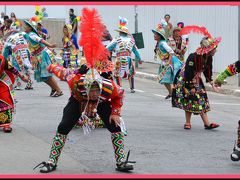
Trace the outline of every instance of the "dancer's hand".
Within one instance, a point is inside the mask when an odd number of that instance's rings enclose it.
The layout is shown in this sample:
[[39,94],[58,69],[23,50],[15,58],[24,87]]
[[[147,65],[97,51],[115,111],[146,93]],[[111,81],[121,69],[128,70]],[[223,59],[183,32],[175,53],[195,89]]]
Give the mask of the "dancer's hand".
[[50,47],[51,48],[55,48],[57,46],[55,42],[54,44],[50,44],[49,48]]
[[219,88],[220,88],[218,85],[213,82],[209,83],[212,85],[212,90],[213,88],[214,92],[219,92]]
[[109,121],[111,125],[112,121],[114,122],[116,127],[119,126],[119,128],[121,123],[120,116],[116,115],[110,115],[109,120]]

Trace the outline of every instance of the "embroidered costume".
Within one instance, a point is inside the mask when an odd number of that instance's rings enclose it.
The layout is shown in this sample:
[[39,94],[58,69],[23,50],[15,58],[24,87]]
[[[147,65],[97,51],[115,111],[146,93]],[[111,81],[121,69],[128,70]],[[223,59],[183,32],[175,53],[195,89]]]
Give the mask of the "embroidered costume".
[[50,96],[53,97],[58,97],[63,95],[63,94],[60,88],[54,78],[52,73],[47,72],[47,68],[50,64],[55,63],[55,55],[53,51],[48,48],[53,48],[57,46],[55,44],[51,44],[39,36],[37,32],[36,27],[39,17],[35,16],[30,19],[30,21],[24,20],[25,26],[25,32],[27,33],[28,37],[29,48],[31,55],[31,62],[34,68],[34,77],[37,82],[44,82],[49,86],[51,87],[51,91]]
[[124,18],[118,17],[120,18],[119,29],[115,31],[119,31],[119,36],[118,36],[111,41],[107,46],[107,48],[111,53],[114,49],[116,53],[116,55],[115,68],[113,73],[114,78],[115,78],[118,85],[122,86],[121,78],[127,78],[129,81],[131,92],[134,93],[134,81],[135,69],[133,61],[131,56],[132,52],[134,53],[137,61],[141,62],[141,58],[139,52],[137,48],[134,40],[131,35],[126,26],[127,22],[128,21]]
[[[221,38],[214,39],[208,32],[206,28],[195,26],[187,26],[182,29],[181,33],[189,33],[189,31],[197,32],[202,33],[205,37],[201,41],[201,47],[198,48],[195,53],[190,54],[187,60],[185,65],[180,69],[175,78],[174,82],[174,86],[172,96],[172,106],[182,109],[186,112],[190,113],[203,115],[210,110],[210,106],[206,90],[201,77],[201,73],[203,73],[206,79],[206,82],[212,83],[212,65],[213,59],[210,53],[216,49],[218,45],[221,40]],[[218,127],[219,125],[212,122],[208,127],[205,123],[205,129],[212,129]],[[189,129],[192,127],[185,127],[185,129]]]
[[[27,76],[29,80],[25,88],[25,89],[30,90],[28,89],[33,89],[32,85],[33,81],[31,80],[30,73],[31,75],[30,70],[32,66],[30,62],[30,54],[28,49],[28,45],[27,41],[28,37],[26,33],[24,32],[18,32],[20,31],[20,27],[15,23],[13,23],[10,28],[10,30],[6,36],[7,36],[5,44],[4,43],[3,55],[5,59],[9,59],[10,58],[13,65],[19,72],[21,72]],[[21,89],[21,82],[19,77],[16,78],[17,84],[17,89]]]
[[13,86],[15,80],[15,76],[20,76],[25,82],[27,78],[22,75],[20,75],[16,68],[15,68],[6,60],[4,58],[1,54],[0,56],[0,127],[3,127],[4,132],[11,132],[12,130],[12,128],[10,126],[12,122],[14,110],[15,108],[15,104],[13,96],[14,95]]
[[171,84],[173,84],[173,81],[176,74],[178,70],[182,67],[182,63],[174,54],[174,52],[171,47],[167,44],[165,35],[164,26],[166,26],[166,22],[162,20],[161,23],[158,24],[156,29],[152,29],[152,31],[155,35],[153,36],[160,36],[160,39],[154,39],[158,41],[157,42],[154,52],[155,51],[157,58],[160,59],[161,63],[159,67],[158,74],[158,79],[160,84],[164,84],[167,88],[169,92],[169,95],[165,98],[167,99],[171,97]]
[[[82,13],[82,19],[80,28],[81,34],[81,38],[79,43],[83,48],[87,63],[87,69],[82,66],[77,73],[74,73],[70,70],[57,65],[50,65],[48,70],[53,73],[61,79],[67,81],[71,91],[71,96],[65,108],[64,108],[62,120],[59,125],[55,136],[53,139],[52,145],[48,162],[44,162],[38,165],[42,165],[40,172],[43,173],[47,173],[55,170],[57,166],[58,160],[65,143],[68,134],[80,118],[83,124],[83,129],[85,133],[89,133],[94,126],[92,119],[100,117],[104,122],[107,128],[110,132],[115,155],[117,170],[124,171],[132,170],[133,166],[129,164],[128,158],[124,161],[125,157],[124,150],[124,135],[121,129],[122,126],[116,124],[116,119],[120,121],[121,112],[121,108],[123,104],[123,98],[124,90],[112,81],[104,78],[100,76],[96,69],[96,61],[100,58],[102,62],[109,63],[113,63],[107,59],[108,52],[103,45],[101,41],[103,30],[100,17],[98,15],[96,9],[90,10],[86,8],[83,8]],[[100,71],[106,70],[105,68]]]
[[[52,74],[47,71],[46,68],[51,64],[54,62],[54,55],[52,51],[50,50],[43,44],[41,42],[43,39],[38,35],[36,30],[34,31],[27,33],[28,37],[29,49],[32,57],[31,61],[34,68],[34,77],[37,82],[43,82],[47,80],[48,78],[52,76]],[[31,23],[25,20],[24,22],[27,24],[29,24]]]
[[179,31],[180,33],[181,28],[176,27],[176,28],[173,29],[173,35],[168,38],[168,45],[171,47],[175,54],[177,58],[181,60],[183,63],[184,61],[184,54],[186,53],[187,49],[187,38],[186,38],[182,36],[175,37],[175,35],[174,37],[175,31]]

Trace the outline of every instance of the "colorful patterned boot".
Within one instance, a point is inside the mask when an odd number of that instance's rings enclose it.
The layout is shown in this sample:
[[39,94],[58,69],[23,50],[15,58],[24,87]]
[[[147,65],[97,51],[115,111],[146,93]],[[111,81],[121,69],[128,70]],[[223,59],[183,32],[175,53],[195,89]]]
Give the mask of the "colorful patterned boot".
[[115,154],[116,164],[117,168],[115,169],[118,171],[125,172],[129,172],[127,171],[133,170],[133,165],[127,164],[130,163],[136,163],[133,161],[128,161],[129,155],[130,155],[130,151],[129,151],[126,159],[124,162],[124,156],[125,158],[124,151],[124,135],[120,132],[116,133],[112,133],[111,135],[111,138]]
[[52,145],[48,162],[43,162],[37,165],[34,169],[41,165],[40,170],[41,173],[48,173],[53,171],[56,170],[57,165],[58,161],[59,158],[67,137],[67,135],[59,134],[61,133],[56,133],[56,135],[53,139]]
[[33,83],[31,79],[30,80],[30,75],[29,77],[28,75],[29,79],[25,88],[25,90],[32,90],[33,89],[32,85]]
[[240,119],[238,122],[238,132],[237,147],[236,144],[234,145],[233,152],[231,155],[231,160],[234,161],[239,161],[240,159]]
[[16,79],[16,85],[15,90],[23,90],[21,89],[22,85],[21,80],[18,76]]

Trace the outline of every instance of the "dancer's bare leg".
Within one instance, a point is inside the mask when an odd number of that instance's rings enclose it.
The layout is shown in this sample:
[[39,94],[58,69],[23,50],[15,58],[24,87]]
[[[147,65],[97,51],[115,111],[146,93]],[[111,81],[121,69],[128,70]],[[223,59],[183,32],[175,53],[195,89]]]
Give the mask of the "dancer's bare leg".
[[45,80],[45,83],[49,85],[52,89],[56,90],[59,95],[61,92],[61,90],[56,81],[53,77],[49,77],[46,82]]

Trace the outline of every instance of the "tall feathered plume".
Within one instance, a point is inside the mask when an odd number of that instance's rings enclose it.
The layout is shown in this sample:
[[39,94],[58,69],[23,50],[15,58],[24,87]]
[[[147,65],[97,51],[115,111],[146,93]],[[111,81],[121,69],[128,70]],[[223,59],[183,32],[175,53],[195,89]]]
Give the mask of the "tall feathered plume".
[[126,27],[126,26],[128,22],[129,21],[125,18],[121,18],[123,17],[119,16],[119,28]]
[[107,53],[106,49],[102,43],[101,40],[104,30],[104,26],[98,13],[96,9],[93,9],[83,8],[82,12],[80,28],[81,36],[79,43],[83,48],[84,54],[87,62],[87,66],[90,68],[94,68],[95,63],[100,59],[107,59]]
[[180,35],[185,35],[190,33],[191,32],[195,33],[199,33],[207,37],[211,37],[209,38],[213,37],[211,35],[205,27],[201,27],[193,25],[194,26],[186,26],[180,31]]

